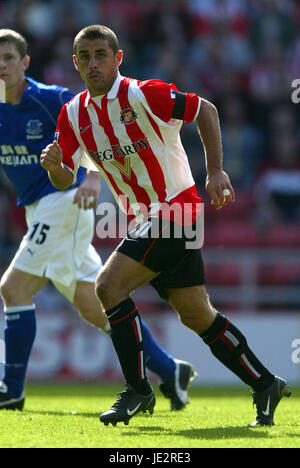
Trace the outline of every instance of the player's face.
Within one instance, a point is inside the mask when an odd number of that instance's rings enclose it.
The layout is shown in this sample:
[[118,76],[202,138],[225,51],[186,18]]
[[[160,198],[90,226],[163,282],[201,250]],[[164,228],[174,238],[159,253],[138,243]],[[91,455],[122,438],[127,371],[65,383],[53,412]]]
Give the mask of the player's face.
[[79,72],[81,77],[86,84],[91,96],[93,97],[107,93],[110,89],[117,75],[122,59],[122,51],[120,50],[115,54],[108,44],[107,40],[97,39],[93,40],[81,39],[77,45],[76,56],[73,56],[74,63],[76,68]]
[[29,56],[26,55],[25,57],[21,58],[19,53],[14,43],[4,43],[0,45],[0,79],[4,80],[7,88],[12,88],[16,86],[21,83],[24,79],[24,74],[29,65]]

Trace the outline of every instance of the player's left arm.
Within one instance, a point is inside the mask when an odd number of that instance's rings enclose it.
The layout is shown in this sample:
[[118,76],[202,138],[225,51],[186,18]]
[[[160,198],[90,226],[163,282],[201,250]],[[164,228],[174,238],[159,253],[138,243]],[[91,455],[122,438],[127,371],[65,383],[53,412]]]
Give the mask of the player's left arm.
[[[165,122],[169,123],[175,120],[181,120],[188,123],[196,120],[205,152],[207,174],[206,189],[214,205],[218,209],[228,204],[229,200],[234,201],[235,197],[234,192],[228,176],[223,169],[223,160],[222,151],[221,134],[218,113],[214,105],[205,99],[200,99],[195,93],[185,93],[179,92],[174,84],[167,84],[159,80],[149,80],[140,83],[138,89],[145,101],[146,106],[150,107],[151,112]],[[224,195],[223,190],[228,190],[229,195]]]
[[99,197],[101,187],[100,183],[101,175],[99,171],[93,171],[89,170],[84,181],[82,183],[78,188],[75,194],[74,198],[73,203],[78,205],[78,207],[85,210],[95,208],[97,204]]
[[[196,120],[200,136],[204,147],[207,173],[206,182],[206,189],[211,199],[211,203],[214,204],[215,208],[219,209],[228,204],[229,201],[235,202],[235,194],[228,175],[223,169],[223,156],[221,136],[220,126],[218,112],[215,106],[208,101],[202,98],[199,112]],[[228,195],[224,195],[224,190],[228,190]]]

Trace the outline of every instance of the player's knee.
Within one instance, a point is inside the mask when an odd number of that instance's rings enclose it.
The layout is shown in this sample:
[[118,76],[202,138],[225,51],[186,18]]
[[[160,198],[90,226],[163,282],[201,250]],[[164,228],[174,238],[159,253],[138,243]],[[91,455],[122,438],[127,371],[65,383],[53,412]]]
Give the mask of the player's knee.
[[95,284],[95,291],[96,295],[100,301],[102,301],[102,297],[104,297],[107,292],[108,289],[106,284],[105,281],[102,280],[101,277],[98,277]]
[[208,328],[202,320],[198,317],[197,318],[191,317],[180,317],[181,323],[193,331],[198,334],[203,332],[204,330]]
[[96,296],[97,296],[103,306],[105,310],[107,310],[114,306],[123,300],[128,296],[128,291],[126,287],[121,287],[123,286],[112,281],[108,281],[107,279],[100,276],[97,279],[95,287]]
[[191,329],[194,330],[195,326],[199,321],[199,317],[189,316],[185,316],[179,315],[180,320],[182,324]]
[[199,334],[208,329],[211,325],[215,319],[216,313],[215,309],[203,306],[200,310],[200,308],[187,314],[179,314],[180,319],[181,323],[195,332]]
[[28,292],[26,287],[21,287],[19,281],[10,270],[9,274],[5,273],[2,278],[0,282],[0,292],[4,303],[6,307],[15,306],[21,306],[27,304],[32,304],[33,300],[32,294]]
[[118,288],[114,287],[114,285],[106,284],[108,283],[100,281],[96,283],[96,289],[95,287],[96,295],[105,308],[109,307],[109,305],[108,305],[112,299],[119,296],[119,293]]
[[0,285],[0,290],[1,296],[5,304],[10,303],[15,294],[16,289],[17,288],[13,287],[13,284],[6,275],[4,275],[1,280]]
[[101,303],[105,305],[108,302],[109,298],[115,295],[115,287],[108,281],[104,278],[100,276],[97,279],[95,287],[96,296],[97,296]]

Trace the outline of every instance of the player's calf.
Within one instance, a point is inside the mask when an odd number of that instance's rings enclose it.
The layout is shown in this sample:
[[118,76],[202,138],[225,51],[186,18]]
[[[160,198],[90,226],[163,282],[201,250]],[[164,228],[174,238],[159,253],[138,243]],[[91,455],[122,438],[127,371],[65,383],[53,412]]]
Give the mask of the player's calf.
[[260,361],[251,350],[247,342],[246,338],[236,326],[232,324],[228,318],[218,313],[214,322],[206,331],[200,334],[201,338],[210,348],[213,355],[229,369],[233,372],[245,383],[251,387],[254,391],[259,392],[263,391],[271,385],[274,381],[275,377]]

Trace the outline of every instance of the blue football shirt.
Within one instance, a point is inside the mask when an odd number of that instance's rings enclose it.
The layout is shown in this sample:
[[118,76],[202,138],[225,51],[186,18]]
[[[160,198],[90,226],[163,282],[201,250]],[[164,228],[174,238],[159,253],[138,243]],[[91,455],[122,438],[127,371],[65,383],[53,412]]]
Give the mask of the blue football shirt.
[[[14,186],[18,196],[18,206],[29,205],[46,195],[58,191],[50,182],[47,172],[40,166],[40,155],[43,149],[54,140],[57,118],[63,105],[73,98],[74,94],[66,88],[53,85],[46,85],[26,77],[29,84],[23,95],[20,104],[14,105],[0,103],[0,163],[8,177]],[[76,183],[71,188],[79,186],[84,179],[87,171],[83,168],[79,169]]]

